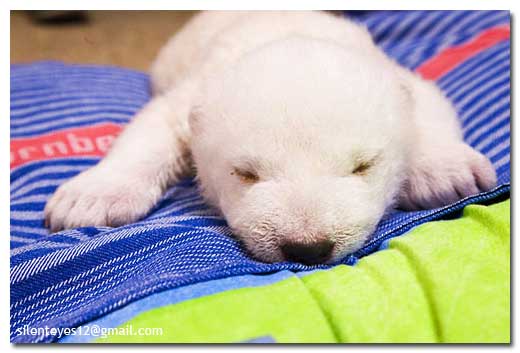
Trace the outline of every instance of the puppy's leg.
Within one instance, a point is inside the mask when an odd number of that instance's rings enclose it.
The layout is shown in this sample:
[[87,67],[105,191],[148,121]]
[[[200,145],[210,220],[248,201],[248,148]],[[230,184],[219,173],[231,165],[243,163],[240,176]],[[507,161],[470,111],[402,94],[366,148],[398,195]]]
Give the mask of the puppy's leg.
[[400,206],[405,209],[412,210],[440,207],[477,193],[491,189],[496,185],[496,175],[493,167],[487,158],[464,142],[455,111],[450,103],[433,83],[425,81],[417,76],[410,75],[409,80],[415,105],[414,110],[414,117],[416,128],[416,142],[411,153],[408,178],[403,188],[400,200]]
[[190,170],[190,158],[188,149],[189,129],[187,121],[189,109],[189,92],[176,90],[154,98],[140,111],[120,135],[107,155],[102,161],[92,168],[83,172],[60,186],[47,203],[44,212],[46,223],[53,232],[69,228],[84,226],[117,226],[133,222],[144,216],[157,202],[167,186],[176,181]]

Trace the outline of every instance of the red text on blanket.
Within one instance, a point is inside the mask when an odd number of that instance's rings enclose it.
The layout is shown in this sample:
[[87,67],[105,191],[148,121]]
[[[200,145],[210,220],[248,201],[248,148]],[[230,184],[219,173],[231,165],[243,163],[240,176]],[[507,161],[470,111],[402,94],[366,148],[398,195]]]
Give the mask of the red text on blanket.
[[90,127],[69,129],[35,137],[15,139],[11,140],[10,166],[13,168],[25,163],[32,161],[78,156],[103,156],[108,150],[123,127],[115,124],[103,124]]

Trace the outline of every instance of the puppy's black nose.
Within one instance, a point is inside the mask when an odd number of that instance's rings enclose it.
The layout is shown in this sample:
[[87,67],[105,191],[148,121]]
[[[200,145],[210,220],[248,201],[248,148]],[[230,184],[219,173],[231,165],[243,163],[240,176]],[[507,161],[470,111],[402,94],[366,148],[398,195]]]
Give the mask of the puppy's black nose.
[[282,245],[281,249],[286,259],[290,261],[298,262],[309,265],[323,263],[330,258],[334,245],[334,243],[328,240],[321,240],[316,242],[308,243],[288,242]]

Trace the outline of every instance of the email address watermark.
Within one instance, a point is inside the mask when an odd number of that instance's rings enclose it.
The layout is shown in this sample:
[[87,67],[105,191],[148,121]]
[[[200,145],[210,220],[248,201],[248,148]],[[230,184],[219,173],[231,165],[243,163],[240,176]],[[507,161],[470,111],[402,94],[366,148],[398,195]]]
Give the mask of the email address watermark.
[[30,327],[26,325],[15,330],[18,335],[43,336],[53,336],[59,338],[57,339],[67,336],[89,336],[99,338],[106,338],[110,336],[163,336],[163,329],[159,327],[140,327],[136,328],[132,325],[127,325],[119,327],[105,327],[95,324],[71,328],[60,328],[44,326],[42,327]]

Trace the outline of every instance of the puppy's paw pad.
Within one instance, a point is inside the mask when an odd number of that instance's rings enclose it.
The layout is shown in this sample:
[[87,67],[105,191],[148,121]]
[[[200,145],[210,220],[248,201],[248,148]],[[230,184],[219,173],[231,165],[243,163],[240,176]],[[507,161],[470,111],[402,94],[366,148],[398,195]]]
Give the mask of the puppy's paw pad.
[[490,161],[484,156],[467,145],[461,143],[441,149],[422,152],[416,156],[410,169],[410,173],[401,193],[400,202],[401,207],[408,210],[413,210],[435,208],[444,206],[469,196],[492,189],[496,184],[496,173]]

